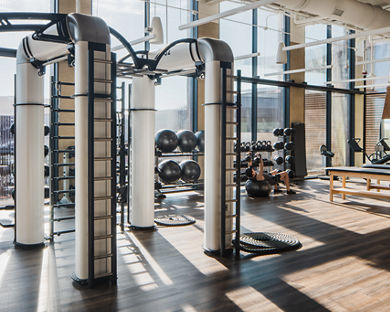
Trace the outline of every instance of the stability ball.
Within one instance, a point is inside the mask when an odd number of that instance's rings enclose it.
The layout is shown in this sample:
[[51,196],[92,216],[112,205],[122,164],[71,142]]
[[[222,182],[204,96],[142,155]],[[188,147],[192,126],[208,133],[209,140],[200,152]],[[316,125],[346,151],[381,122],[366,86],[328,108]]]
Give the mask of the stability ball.
[[161,180],[166,184],[173,183],[179,180],[181,176],[181,169],[179,165],[176,161],[170,160],[163,160],[158,166],[158,173]]
[[199,179],[201,172],[201,171],[200,167],[198,163],[192,160],[185,160],[180,163],[181,173],[181,179],[185,182],[193,182]]
[[205,140],[204,131],[202,130],[195,132],[195,135],[197,139],[197,145],[200,152],[204,152],[204,148]]
[[177,132],[178,143],[179,149],[183,152],[192,152],[195,148],[197,145],[197,139],[195,135],[192,131],[186,130],[181,130]]
[[271,192],[271,184],[267,181],[265,180],[261,181],[257,181],[250,179],[246,182],[245,186],[248,196],[253,197],[268,197],[270,192]]
[[165,129],[163,129],[158,131],[155,135],[155,142],[156,146],[161,152],[166,153],[173,152],[171,151],[175,150],[178,144],[178,139],[175,132],[171,130]]

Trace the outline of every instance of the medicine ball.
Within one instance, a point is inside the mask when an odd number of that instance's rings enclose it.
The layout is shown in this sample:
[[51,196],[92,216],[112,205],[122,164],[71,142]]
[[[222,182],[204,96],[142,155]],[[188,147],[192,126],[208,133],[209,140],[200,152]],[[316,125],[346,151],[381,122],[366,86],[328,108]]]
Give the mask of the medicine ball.
[[269,182],[265,180],[261,181],[256,181],[249,179],[245,184],[245,186],[248,196],[253,197],[268,197],[270,192],[271,192],[272,187],[270,183]]
[[46,157],[49,153],[49,147],[46,145],[44,145],[44,156]]
[[181,176],[181,169],[179,165],[176,161],[170,160],[163,160],[158,166],[158,173],[161,180],[166,184],[173,183],[179,180]]
[[193,132],[188,130],[181,130],[177,132],[178,143],[179,149],[183,152],[192,152],[195,148],[197,145],[197,138]]
[[198,163],[192,160],[185,160],[180,163],[181,173],[181,179],[185,182],[193,182],[199,179],[200,175],[201,175],[201,171],[200,167]]
[[163,129],[158,131],[155,135],[155,144],[156,146],[161,152],[166,153],[173,152],[171,151],[175,150],[178,144],[178,139],[175,132],[171,130],[165,129]]
[[50,132],[50,127],[46,125],[44,127],[44,136],[47,136]]
[[204,131],[202,130],[195,132],[195,135],[197,139],[197,145],[200,152],[204,152],[204,148],[205,140]]

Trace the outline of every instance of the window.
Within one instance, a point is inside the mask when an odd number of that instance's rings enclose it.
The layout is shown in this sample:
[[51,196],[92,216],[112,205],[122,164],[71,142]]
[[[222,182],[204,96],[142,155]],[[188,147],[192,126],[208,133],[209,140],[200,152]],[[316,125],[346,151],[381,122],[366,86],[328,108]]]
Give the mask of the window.
[[283,65],[276,63],[276,56],[278,48],[280,42],[283,42],[284,34],[283,30],[284,26],[282,14],[262,9],[258,9],[258,49],[259,54],[258,59],[258,76],[274,80],[283,80],[284,76],[279,73],[283,71]]
[[250,142],[252,139],[252,85],[247,83],[242,83],[241,86],[241,141],[244,142]]
[[[220,38],[229,44],[233,52],[234,57],[238,57],[250,54],[252,53],[252,11],[247,11],[242,13],[226,18],[220,20]],[[239,69],[242,71],[242,76],[252,76],[252,58],[244,58],[246,59],[239,60],[234,63],[235,71]],[[241,6],[241,4],[233,3],[224,1],[220,5],[220,10],[221,12]]]
[[325,166],[323,156],[320,155],[320,146],[324,144],[326,145],[326,92],[318,92],[307,90],[305,92],[305,128],[306,162],[308,172],[317,172]]
[[271,141],[275,141],[277,138],[273,136],[272,132],[274,128],[284,128],[284,93],[283,95],[284,88],[273,86],[258,85],[257,88],[257,139],[262,141],[264,140]]
[[[307,69],[305,73],[305,81],[309,84],[318,85],[322,85],[326,84],[326,63],[327,55],[326,44],[321,45],[308,47],[305,50],[305,68]],[[327,25],[321,24],[314,25],[310,25],[305,27],[305,42],[307,43],[319,40],[326,39],[327,35]]]

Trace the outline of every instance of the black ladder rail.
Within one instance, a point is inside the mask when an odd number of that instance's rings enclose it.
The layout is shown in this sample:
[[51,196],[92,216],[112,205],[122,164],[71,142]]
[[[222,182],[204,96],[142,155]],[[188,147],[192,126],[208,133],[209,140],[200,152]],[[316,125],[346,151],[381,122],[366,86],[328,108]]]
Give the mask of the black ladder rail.
[[[237,71],[237,91],[227,90],[227,67],[225,65],[222,69],[222,97],[221,120],[221,246],[220,255],[224,257],[227,253],[226,246],[226,235],[234,234],[233,245],[236,257],[240,258],[240,196],[241,186],[239,177],[241,172],[240,150],[238,147],[234,153],[226,151],[227,141],[234,141],[236,146],[240,146],[241,140],[241,71]],[[226,168],[226,156],[235,156],[235,166],[232,168]],[[226,183],[226,174],[229,172],[236,172],[236,181],[233,183]],[[234,228],[230,231],[226,233],[226,223],[228,217],[234,219]],[[235,193],[234,197],[230,199],[226,199],[226,188],[235,187]],[[235,121],[231,120],[227,121],[227,108],[235,110]],[[226,136],[226,126],[235,126],[235,133],[230,138]],[[226,97],[226,93],[236,94],[236,103],[228,103]],[[231,210],[231,215],[226,215],[227,205],[229,203],[235,206]]]
[[121,96],[118,100],[121,104],[121,108],[119,114],[120,118],[118,118],[119,124],[117,124],[117,134],[119,146],[119,182],[119,189],[121,193],[120,210],[120,226],[122,233],[124,230],[124,225],[125,219],[124,215],[125,211],[125,204],[127,201],[127,197],[125,200],[123,197],[123,192],[126,187],[126,177],[125,173],[126,169],[125,141],[125,84],[126,83],[122,82],[121,86],[116,89],[121,90]]
[[60,136],[60,127],[67,126],[65,127],[75,126],[74,122],[61,122],[60,117],[60,113],[72,113],[74,116],[75,109],[61,109],[61,100],[74,100],[74,96],[62,95],[62,86],[74,87],[74,83],[58,81],[52,75],[51,80],[50,130],[50,207],[50,231],[49,240],[54,243],[54,237],[62,234],[75,232],[75,229],[70,229],[58,231],[55,230],[55,223],[61,221],[74,219],[74,216],[64,217],[59,217],[55,216],[55,209],[67,207],[67,208],[74,207],[75,203],[59,203],[59,195],[68,193],[71,194],[75,192],[75,190],[59,190],[59,181],[68,180],[74,180],[72,176],[65,177],[59,174],[59,169],[65,167],[74,167],[75,163],[59,163],[59,154],[74,152],[74,150],[64,149],[59,149],[59,140],[69,139],[70,140],[74,140],[74,136]]
[[[117,201],[116,194],[116,129],[116,72],[116,55],[111,52],[111,61],[107,60],[95,59],[95,51],[106,52],[104,45],[89,43],[88,48],[89,61],[88,64],[88,286],[92,287],[98,279],[109,279],[114,284],[117,278],[116,263],[116,205]],[[106,161],[110,161],[110,166],[111,176],[99,177],[95,177],[94,170],[94,163],[96,160],[94,142],[111,143],[110,153],[111,157],[104,157]],[[101,103],[105,104],[110,103],[110,118],[106,118],[105,123],[107,132],[107,124],[110,123],[110,127],[111,137],[107,137],[99,138],[95,137],[94,128],[95,119],[94,106]],[[95,63],[103,63],[111,67],[110,71],[111,79],[99,79],[95,78]],[[95,196],[95,188],[94,183],[97,181],[111,181],[110,195],[99,196]],[[95,220],[104,220],[110,223],[110,232],[103,238],[95,235]],[[105,208],[105,216],[95,216],[95,202],[100,200],[105,201],[110,201],[110,213]],[[105,254],[95,255],[95,240],[110,239],[110,246],[106,243],[106,249]],[[95,83],[104,83],[110,87],[110,94],[95,94]],[[95,274],[95,261],[106,259],[106,272],[99,275]],[[107,267],[109,259],[111,260],[111,269]]]
[[241,172],[241,155],[240,151],[241,141],[241,70],[237,70],[237,85],[236,90],[237,88],[236,103],[237,107],[236,114],[236,134],[237,138],[236,145],[236,192],[235,197],[237,201],[235,203],[235,220],[236,218],[235,224],[236,230],[234,242],[235,252],[236,259],[240,258],[240,226],[241,204],[240,206],[241,188],[240,178]]

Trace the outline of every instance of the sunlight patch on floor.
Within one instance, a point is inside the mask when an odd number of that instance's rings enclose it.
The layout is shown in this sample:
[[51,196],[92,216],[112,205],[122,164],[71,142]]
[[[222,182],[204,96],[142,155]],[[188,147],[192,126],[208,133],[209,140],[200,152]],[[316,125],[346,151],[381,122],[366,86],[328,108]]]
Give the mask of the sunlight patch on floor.
[[384,269],[374,267],[372,262],[361,258],[351,256],[342,258],[289,274],[285,275],[283,280],[290,285],[332,311],[354,311],[361,310],[370,311],[369,307],[387,296],[390,288],[390,272]]
[[[228,270],[227,268],[215,259],[204,254],[203,245],[203,232],[194,226],[190,225],[191,226],[184,226],[179,228],[169,227],[159,227],[159,233],[183,256],[204,275],[210,275],[219,272]],[[194,253],[194,249],[196,249],[197,253]],[[185,237],[185,240],[180,237]]]
[[283,311],[273,303],[267,298],[254,288],[250,286],[246,286],[226,293],[226,295],[234,304],[238,306],[240,310],[245,311],[261,312],[274,311]]

